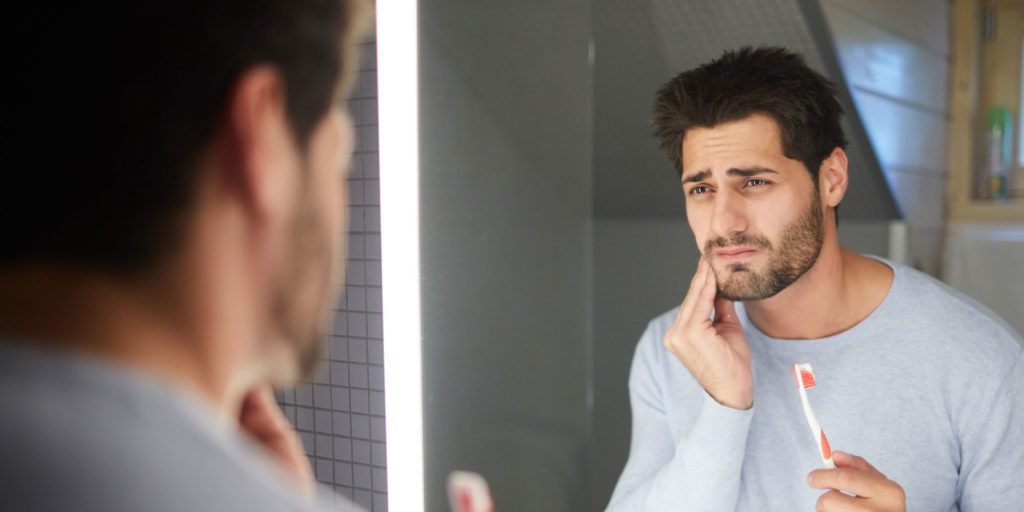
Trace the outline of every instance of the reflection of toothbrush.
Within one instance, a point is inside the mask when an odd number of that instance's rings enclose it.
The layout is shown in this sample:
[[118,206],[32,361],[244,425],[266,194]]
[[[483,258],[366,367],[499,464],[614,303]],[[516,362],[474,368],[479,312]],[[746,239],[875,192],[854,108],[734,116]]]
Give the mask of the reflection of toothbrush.
[[836,467],[833,461],[830,448],[827,439],[816,418],[812,410],[808,400],[806,390],[815,386],[814,375],[810,363],[803,363],[793,365],[792,369],[797,382],[803,407],[807,422],[817,443],[824,465],[828,469],[833,469]]
[[493,512],[494,508],[488,485],[485,479],[479,474],[466,471],[453,471],[448,478],[447,487],[449,503],[453,512]]

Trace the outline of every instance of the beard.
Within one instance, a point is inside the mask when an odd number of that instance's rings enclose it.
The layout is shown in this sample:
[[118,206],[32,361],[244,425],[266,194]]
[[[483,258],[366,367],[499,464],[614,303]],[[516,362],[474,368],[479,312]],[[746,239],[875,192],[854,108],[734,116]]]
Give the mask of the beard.
[[272,331],[276,340],[272,342],[284,344],[290,356],[288,363],[292,366],[285,373],[301,380],[311,380],[326,351],[326,334],[332,297],[336,297],[341,287],[340,265],[335,264],[336,254],[345,254],[333,250],[336,246],[340,247],[344,245],[331,231],[329,223],[318,211],[316,203],[309,190],[309,184],[305,182],[291,229],[291,241],[284,250],[283,268],[273,288],[272,307]]
[[758,271],[745,263],[732,263],[721,271],[716,271],[719,295],[727,300],[738,301],[761,300],[775,295],[796,281],[814,265],[821,251],[824,236],[821,203],[817,193],[813,193],[810,207],[803,215],[784,229],[776,249],[766,237],[748,233],[735,233],[729,236],[710,239],[706,242],[704,249],[705,258],[711,262],[714,248],[744,245],[759,247],[769,255],[765,270]]

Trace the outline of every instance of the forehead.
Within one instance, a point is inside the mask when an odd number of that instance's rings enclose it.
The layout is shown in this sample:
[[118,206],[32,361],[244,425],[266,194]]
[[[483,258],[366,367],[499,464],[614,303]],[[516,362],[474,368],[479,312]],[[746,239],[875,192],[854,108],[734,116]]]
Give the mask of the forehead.
[[681,156],[684,175],[706,170],[715,171],[738,167],[760,166],[773,168],[786,166],[795,161],[786,157],[782,150],[780,131],[777,123],[769,116],[762,114],[754,114],[741,120],[725,123],[709,128],[694,128],[689,130],[684,137]]

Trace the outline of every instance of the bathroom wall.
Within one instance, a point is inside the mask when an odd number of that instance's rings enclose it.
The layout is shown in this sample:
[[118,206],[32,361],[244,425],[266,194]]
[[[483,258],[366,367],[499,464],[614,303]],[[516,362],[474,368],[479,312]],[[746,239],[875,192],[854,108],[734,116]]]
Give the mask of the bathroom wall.
[[333,312],[333,324],[327,344],[328,351],[314,380],[300,385],[293,390],[278,393],[278,399],[286,415],[298,431],[318,481],[355,501],[370,512],[385,512],[387,508],[384,385],[383,365],[381,263],[378,156],[376,50],[375,41],[372,37],[362,45],[359,75],[349,105],[350,114],[356,127],[356,148],[347,179],[350,221],[347,236],[346,285]]
[[951,7],[948,0],[822,0],[821,5],[829,25],[848,86],[891,189],[896,198],[906,223],[907,263],[934,276],[939,276],[947,205],[947,184],[949,177],[946,149],[949,125],[948,98],[951,53],[949,48]]

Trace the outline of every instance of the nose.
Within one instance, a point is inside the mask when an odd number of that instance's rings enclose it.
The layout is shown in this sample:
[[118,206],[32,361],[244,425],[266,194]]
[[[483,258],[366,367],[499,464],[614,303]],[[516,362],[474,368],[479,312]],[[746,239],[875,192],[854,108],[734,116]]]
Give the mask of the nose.
[[741,198],[734,195],[727,189],[715,194],[709,228],[710,234],[714,237],[727,237],[733,233],[745,232],[748,226],[746,214]]

